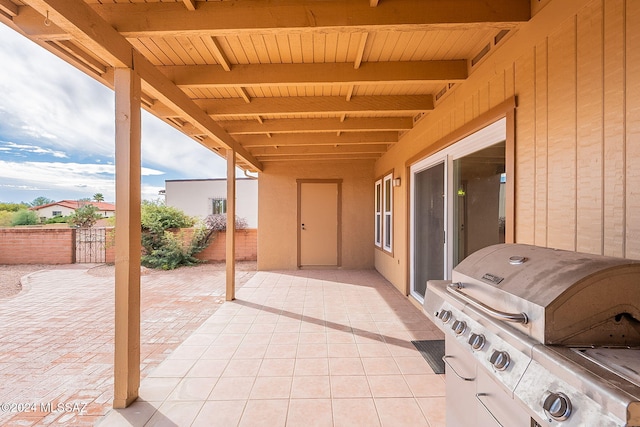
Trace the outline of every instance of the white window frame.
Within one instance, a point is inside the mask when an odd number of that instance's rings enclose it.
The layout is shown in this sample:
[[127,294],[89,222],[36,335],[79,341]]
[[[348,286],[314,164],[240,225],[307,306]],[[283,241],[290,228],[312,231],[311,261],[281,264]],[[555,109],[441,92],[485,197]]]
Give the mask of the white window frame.
[[383,215],[382,228],[382,246],[383,250],[390,253],[393,252],[393,173],[390,173],[382,179],[383,184],[382,187],[382,211]]
[[374,225],[375,229],[374,232],[375,246],[382,249],[382,209],[383,205],[382,186],[382,179],[380,179],[375,182],[374,191],[374,201],[375,205],[374,210]]

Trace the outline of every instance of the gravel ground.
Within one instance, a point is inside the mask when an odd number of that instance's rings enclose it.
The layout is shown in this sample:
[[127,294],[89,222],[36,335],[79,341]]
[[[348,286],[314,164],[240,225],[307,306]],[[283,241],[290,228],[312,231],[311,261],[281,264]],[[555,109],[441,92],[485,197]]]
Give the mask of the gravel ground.
[[[22,289],[21,278],[36,271],[45,270],[79,268],[87,268],[87,264],[57,265],[52,265],[39,264],[35,265],[0,265],[0,299],[13,297],[19,293]],[[141,267],[141,275],[152,274],[163,274],[167,275],[176,274],[179,270],[180,274],[188,273],[198,275],[210,271],[217,271],[226,269],[223,262],[214,262],[200,265],[185,267],[170,271],[156,270],[149,269]],[[115,266],[111,264],[101,264],[90,269],[89,273],[96,276],[103,277],[113,277],[115,274]],[[245,261],[236,263],[236,271],[256,271],[256,263],[251,261]],[[237,279],[240,285],[247,281],[252,275],[240,275]]]

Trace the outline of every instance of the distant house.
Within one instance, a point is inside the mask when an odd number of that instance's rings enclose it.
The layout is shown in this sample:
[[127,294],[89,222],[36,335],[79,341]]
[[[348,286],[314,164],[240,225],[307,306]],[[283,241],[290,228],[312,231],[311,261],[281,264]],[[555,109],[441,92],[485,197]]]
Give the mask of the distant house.
[[47,220],[59,216],[67,216],[72,214],[79,208],[86,205],[92,205],[98,208],[98,213],[105,218],[113,217],[115,214],[115,205],[110,203],[103,202],[87,201],[63,200],[60,201],[30,208],[30,210],[37,212],[38,216],[41,220]]
[[[227,204],[226,179],[194,179],[190,180],[165,180],[165,205],[178,208],[188,215],[203,218],[212,214],[227,213]],[[236,182],[236,215],[247,220],[248,228],[258,228],[258,179],[238,178]]]

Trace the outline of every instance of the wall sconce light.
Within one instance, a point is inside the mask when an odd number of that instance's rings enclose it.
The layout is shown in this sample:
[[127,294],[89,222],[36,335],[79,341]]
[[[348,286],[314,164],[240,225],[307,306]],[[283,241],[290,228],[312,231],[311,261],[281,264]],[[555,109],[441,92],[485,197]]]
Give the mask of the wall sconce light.
[[401,185],[401,178],[399,177],[394,179],[393,180],[393,186],[396,187],[400,187]]

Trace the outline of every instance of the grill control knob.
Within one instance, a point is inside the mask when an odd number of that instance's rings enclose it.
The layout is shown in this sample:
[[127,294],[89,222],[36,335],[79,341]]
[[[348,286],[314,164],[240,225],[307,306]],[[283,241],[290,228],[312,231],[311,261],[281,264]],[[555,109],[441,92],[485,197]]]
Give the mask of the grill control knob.
[[563,421],[568,419],[571,414],[572,408],[571,401],[565,394],[558,392],[554,393],[550,393],[545,399],[543,403],[543,408],[546,414],[552,418],[557,421]]
[[479,350],[483,348],[485,344],[486,340],[484,336],[485,335],[472,333],[468,341],[468,343],[472,348],[474,350]]
[[495,350],[492,354],[489,361],[493,366],[496,370],[501,371],[505,370],[509,366],[510,362],[510,358],[509,354],[505,351],[501,351]]
[[460,335],[464,333],[466,331],[467,325],[465,321],[458,320],[453,323],[452,328],[454,332],[456,335]]
[[447,323],[451,320],[452,314],[453,313],[449,310],[442,310],[438,315],[438,317],[442,322],[446,324]]

